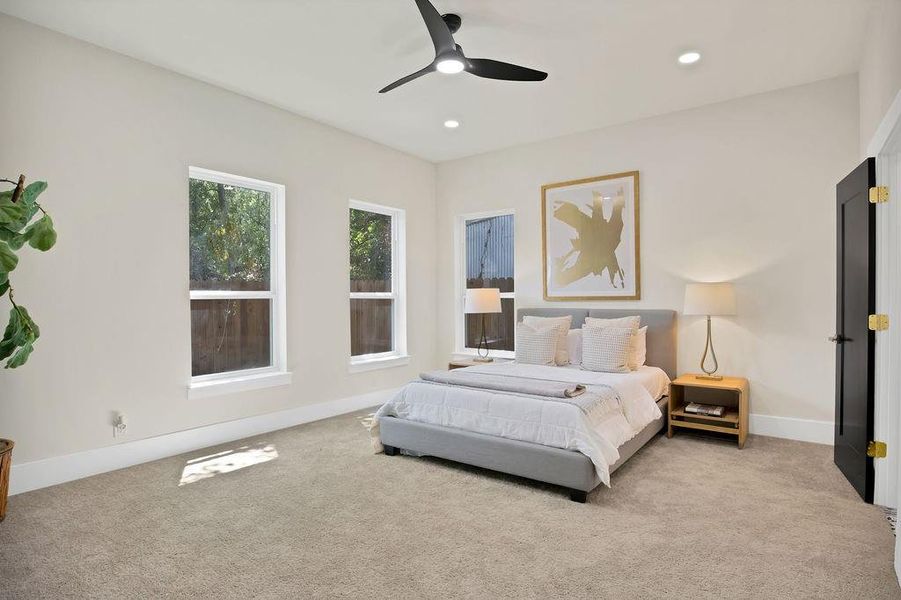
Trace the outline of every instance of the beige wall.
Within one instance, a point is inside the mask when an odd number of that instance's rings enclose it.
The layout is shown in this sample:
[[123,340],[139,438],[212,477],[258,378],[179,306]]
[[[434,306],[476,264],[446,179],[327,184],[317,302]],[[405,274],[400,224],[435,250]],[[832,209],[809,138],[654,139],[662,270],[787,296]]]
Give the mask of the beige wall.
[[[722,373],[748,376],[752,382],[752,413],[829,421],[833,419],[834,347],[825,341],[834,328],[835,245],[834,184],[856,164],[858,137],[858,92],[856,78],[852,76],[764,94],[442,164],[438,168],[438,273],[452,273],[454,262],[453,231],[455,214],[513,207],[516,211],[516,301],[518,307],[549,305],[542,300],[539,210],[541,184],[638,169],[641,177],[641,236],[642,300],[638,302],[594,303],[593,307],[681,308],[686,280],[736,280],[739,316],[715,322],[715,336]],[[705,333],[703,318],[680,318],[679,370],[696,371]],[[439,353],[453,351],[453,282],[444,276],[438,280]]]
[[[409,323],[432,323],[435,303],[435,166],[360,138],[225,91],[0,15],[0,173],[7,177],[22,172],[51,184],[42,198],[58,226],[60,243],[47,255],[25,252],[14,278],[19,300],[30,309],[44,332],[26,369],[0,371],[0,437],[15,438],[17,463],[113,444],[111,412],[124,411],[130,419],[128,441],[214,423],[398,386],[435,362],[435,333],[432,327],[409,327],[409,350],[413,357],[410,366],[350,375],[346,367],[349,350],[346,213],[349,197],[407,209]],[[189,164],[285,184],[287,188],[288,362],[295,379],[291,386],[189,401],[185,391],[191,373],[188,288],[187,171]],[[3,298],[0,309],[5,315],[9,303]]]
[[889,107],[901,89],[901,0],[875,0],[871,11],[859,74],[860,88],[860,140],[861,156],[866,155],[867,146]]

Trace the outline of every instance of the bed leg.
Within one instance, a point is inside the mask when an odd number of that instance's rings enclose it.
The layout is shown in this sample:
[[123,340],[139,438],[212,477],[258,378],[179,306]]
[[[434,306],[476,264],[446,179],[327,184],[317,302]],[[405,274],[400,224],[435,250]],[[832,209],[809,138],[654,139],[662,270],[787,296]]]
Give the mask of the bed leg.
[[398,454],[398,448],[392,446],[386,445],[384,445],[384,454],[389,456],[393,456],[397,454]]
[[587,499],[588,492],[586,491],[575,489],[570,489],[570,500],[579,503],[586,503]]

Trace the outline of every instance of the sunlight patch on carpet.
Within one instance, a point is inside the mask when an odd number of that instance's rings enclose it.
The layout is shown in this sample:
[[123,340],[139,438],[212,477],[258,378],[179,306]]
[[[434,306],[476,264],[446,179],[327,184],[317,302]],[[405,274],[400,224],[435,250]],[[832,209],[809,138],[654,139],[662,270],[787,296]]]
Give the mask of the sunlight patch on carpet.
[[198,481],[270,461],[278,457],[277,450],[273,444],[260,443],[253,445],[248,445],[232,450],[227,450],[187,461],[182,473],[179,486],[190,484]]

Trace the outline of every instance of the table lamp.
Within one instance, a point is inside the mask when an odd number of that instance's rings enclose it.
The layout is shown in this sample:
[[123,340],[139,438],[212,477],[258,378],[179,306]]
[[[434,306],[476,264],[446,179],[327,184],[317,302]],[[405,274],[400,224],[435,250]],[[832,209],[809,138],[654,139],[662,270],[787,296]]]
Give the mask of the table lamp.
[[[477,352],[478,356],[473,359],[478,362],[491,362],[493,359],[488,356],[488,346],[485,329],[485,314],[502,313],[500,293],[499,288],[475,288],[477,289],[466,289],[464,308],[464,314],[481,314],[481,337],[479,341]],[[481,353],[484,346],[484,355]]]
[[[705,349],[701,359],[700,367],[705,374],[695,376],[701,379],[722,380],[722,376],[716,375],[718,364],[712,341],[711,316],[736,315],[736,303],[734,289],[732,283],[724,282],[722,283],[692,283],[686,284],[683,315],[702,315],[707,317],[707,335]],[[712,369],[708,370],[706,366],[708,353],[710,354],[713,362]]]

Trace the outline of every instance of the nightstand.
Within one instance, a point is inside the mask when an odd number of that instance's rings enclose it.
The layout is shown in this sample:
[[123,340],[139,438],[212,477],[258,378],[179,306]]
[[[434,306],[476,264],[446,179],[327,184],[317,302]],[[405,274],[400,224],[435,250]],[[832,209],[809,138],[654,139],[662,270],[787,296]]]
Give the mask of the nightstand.
[[490,362],[480,362],[476,361],[471,358],[460,358],[462,359],[452,360],[448,363],[448,370],[450,370],[468,367],[477,366],[505,363],[511,361],[503,359],[495,359]]
[[[671,438],[675,429],[681,428],[715,432],[736,436],[739,449],[743,448],[748,432],[749,394],[749,382],[746,378],[736,377],[724,377],[720,380],[704,379],[690,374],[681,376],[671,382],[670,388],[667,436]],[[684,406],[690,402],[727,406],[727,410],[723,417],[705,416],[685,413]]]

